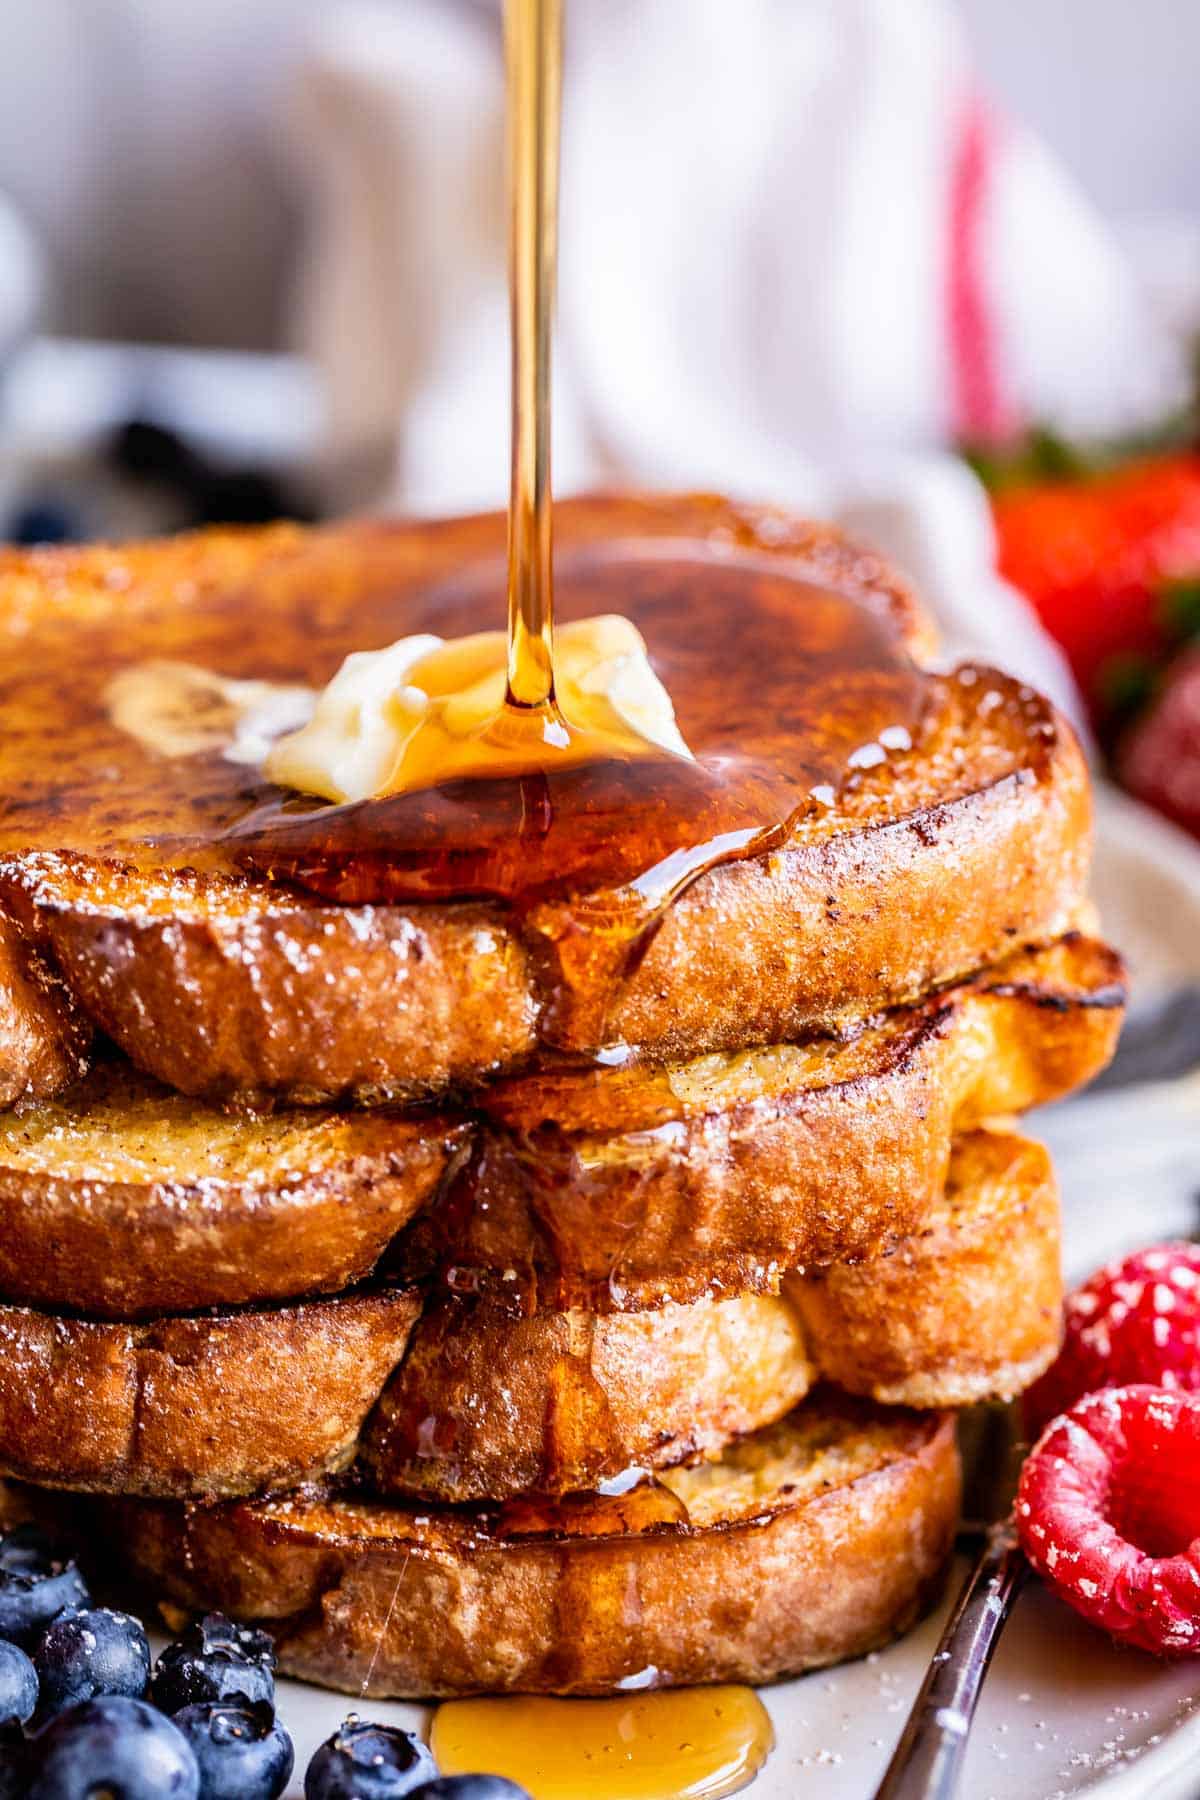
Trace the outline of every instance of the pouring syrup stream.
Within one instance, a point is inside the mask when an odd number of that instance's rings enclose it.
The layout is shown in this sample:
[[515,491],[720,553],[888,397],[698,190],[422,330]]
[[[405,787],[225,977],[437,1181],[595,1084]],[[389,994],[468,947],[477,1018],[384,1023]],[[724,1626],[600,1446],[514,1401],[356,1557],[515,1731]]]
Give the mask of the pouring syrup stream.
[[551,363],[556,274],[562,39],[561,0],[507,0],[505,14],[510,188],[509,257],[511,382],[511,457],[508,538],[508,626],[507,705],[541,713],[548,729],[561,729],[554,683],[551,461]]

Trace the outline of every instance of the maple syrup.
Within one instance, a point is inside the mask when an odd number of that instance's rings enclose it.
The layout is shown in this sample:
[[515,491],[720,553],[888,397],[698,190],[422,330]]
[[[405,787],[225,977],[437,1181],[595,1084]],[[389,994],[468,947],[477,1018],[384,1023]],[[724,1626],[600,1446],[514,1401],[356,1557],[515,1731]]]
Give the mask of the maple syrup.
[[557,208],[562,39],[561,0],[506,0],[504,20],[508,95],[510,213],[509,272],[512,375],[511,461],[508,568],[508,704],[525,712],[557,714],[553,661],[553,599],[551,465],[551,356],[557,257]]
[[478,1509],[479,1526],[492,1537],[507,1540],[532,1537],[611,1537],[632,1535],[689,1524],[689,1511],[683,1498],[648,1471],[630,1470],[628,1482],[618,1476],[585,1493],[555,1496],[536,1494],[516,1496],[495,1507],[484,1505]]
[[[511,456],[508,525],[506,687],[498,709],[463,740],[446,731],[441,709],[434,707],[420,720],[404,750],[401,789],[436,789],[465,764],[468,778],[494,776],[508,782],[514,767],[535,773],[567,764],[662,757],[664,748],[617,713],[596,723],[577,693],[569,711],[558,683],[554,636],[551,464],[551,367],[557,256],[557,217],[562,45],[562,0],[508,0],[505,7],[510,199],[509,262],[511,367]],[[432,653],[453,665],[467,646],[449,644]],[[419,667],[411,677],[420,686]]]
[[[501,1774],[528,1790],[535,1800],[711,1800],[737,1792],[753,1779],[773,1747],[773,1729],[763,1704],[749,1688],[730,1685],[646,1693],[632,1692],[615,1699],[549,1699],[526,1697],[451,1701],[440,1706],[433,1720],[431,1746],[440,1769],[449,1774],[487,1771]],[[658,1671],[649,1670],[630,1678],[630,1688],[657,1681]]]
[[[585,617],[618,605],[642,632],[693,757],[607,758],[520,777],[477,777],[345,806],[318,805],[295,797],[270,800],[235,825],[227,844],[241,864],[344,903],[483,898],[506,901],[542,962],[553,1001],[543,1021],[544,1040],[605,1045],[607,1016],[623,978],[636,967],[661,916],[691,882],[717,865],[782,848],[800,821],[820,817],[860,781],[904,755],[921,731],[928,688],[901,646],[892,622],[806,581],[800,571],[748,554],[727,557],[676,542],[666,556],[651,542],[571,546],[558,560],[558,600],[566,617]],[[486,564],[411,599],[410,628],[450,634],[476,628],[498,596]]]

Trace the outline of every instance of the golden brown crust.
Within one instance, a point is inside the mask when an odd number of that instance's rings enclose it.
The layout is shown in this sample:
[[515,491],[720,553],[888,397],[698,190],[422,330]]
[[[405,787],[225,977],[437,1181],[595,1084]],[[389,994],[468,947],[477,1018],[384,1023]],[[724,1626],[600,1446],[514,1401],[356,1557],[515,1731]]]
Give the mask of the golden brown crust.
[[378,1494],[415,1493],[440,1501],[496,1499],[527,1490],[557,1493],[608,1482],[632,1466],[657,1469],[718,1452],[731,1438],[765,1425],[792,1406],[818,1377],[889,1404],[953,1407],[1019,1392],[1051,1362],[1059,1346],[1062,1291],[1058,1194],[1049,1158],[1043,1146],[1007,1135],[976,1131],[955,1145],[947,1187],[921,1232],[871,1260],[785,1277],[781,1296],[698,1302],[634,1314],[545,1313],[514,1320],[498,1304],[451,1301],[426,1313],[366,1429],[360,1458]]
[[1040,1143],[980,1130],[956,1143],[945,1195],[921,1231],[884,1256],[785,1278],[785,1290],[799,1313],[825,1379],[882,1403],[915,1406],[959,1406],[1021,1393],[1052,1361],[1060,1343],[1062,1294],[1058,1189],[1049,1155]]
[[[144,1069],[184,1093],[215,1096],[272,1094],[306,1105],[345,1095],[364,1103],[414,1098],[511,1069],[532,1055],[541,1034],[571,1053],[590,1055],[603,1046],[547,995],[554,990],[510,925],[497,910],[468,907],[344,907],[284,899],[264,888],[179,877],[166,884],[177,910],[147,910],[141,878],[29,857],[15,879],[32,896],[37,936],[81,1008]],[[1090,853],[1090,812],[1084,763],[1065,727],[1057,728],[1045,776],[1022,769],[947,804],[720,869],[698,881],[668,910],[643,959],[612,1000],[604,1042],[643,1047],[659,1060],[731,1048],[830,1027],[854,1012],[907,1002],[1000,956],[1011,945],[1063,930],[1084,890]]]
[[1123,971],[1112,951],[1077,936],[1033,954],[1010,957],[986,976],[860,1030],[850,1040],[787,1045],[685,1064],[515,1079],[477,1097],[493,1122],[444,1204],[434,1196],[480,1130],[477,1120],[318,1111],[225,1114],[157,1088],[124,1065],[102,1062],[67,1096],[0,1116],[0,1296],[23,1303],[124,1319],[332,1292],[366,1277],[422,1205],[430,1209],[392,1254],[415,1273],[454,1262],[460,1286],[478,1270],[517,1274],[500,1288],[548,1306],[615,1309],[774,1285],[781,1267],[867,1255],[923,1225],[941,1190],[952,1130],[1049,1100],[1090,1077],[1108,1058],[1119,1026]]
[[59,1098],[0,1117],[0,1294],[9,1300],[123,1319],[338,1291],[367,1276],[394,1237],[430,1199],[467,1138],[468,1126],[441,1116],[396,1117],[383,1111],[336,1114],[315,1111],[229,1116],[168,1092],[123,1065],[110,1062],[96,1065],[83,1085]]
[[169,1496],[258,1493],[352,1461],[378,1494],[413,1494],[445,1502],[503,1499],[532,1490],[558,1494],[720,1453],[730,1440],[768,1424],[790,1409],[820,1375],[877,1398],[954,1405],[1012,1392],[1046,1366],[1057,1349],[1060,1311],[1057,1198],[1046,1152],[1019,1139],[978,1132],[957,1147],[947,1192],[925,1230],[886,1258],[786,1281],[783,1295],[739,1297],[602,1317],[576,1312],[514,1316],[499,1303],[450,1300],[430,1306],[414,1327],[417,1303],[411,1295],[352,1295],[312,1305],[130,1327],[0,1308],[0,1470],[22,1479],[107,1491]]
[[364,1696],[430,1697],[479,1692],[605,1693],[652,1669],[664,1686],[713,1681],[765,1682],[870,1651],[907,1627],[931,1597],[951,1546],[959,1502],[959,1466],[952,1421],[945,1414],[875,1413],[850,1403],[813,1400],[768,1433],[744,1441],[719,1465],[675,1478],[691,1509],[691,1522],[617,1536],[560,1535],[496,1540],[467,1513],[443,1514],[306,1499],[210,1508],[120,1504],[109,1521],[113,1546],[154,1596],[264,1622],[276,1635],[282,1669],[289,1674]]
[[280,1309],[125,1326],[65,1318],[14,1308],[0,1308],[0,1467],[12,1478],[52,1487],[154,1495],[231,1494],[281,1487],[342,1466],[352,1457],[361,1426],[403,1350],[421,1305],[416,1294],[394,1291]]
[[495,1272],[511,1272],[502,1290],[541,1306],[629,1309],[708,1292],[771,1291],[783,1269],[868,1257],[921,1230],[942,1192],[954,1132],[1055,1099],[1092,1078],[1113,1053],[1122,1016],[1124,972],[1119,958],[1102,944],[1073,936],[1033,954],[1019,953],[993,970],[838,1042],[786,1045],[649,1072],[639,1068],[502,1084],[481,1099],[496,1121],[437,1208],[421,1217],[397,1249],[399,1264],[412,1279],[438,1268],[459,1291],[495,1286]]
[[[213,1095],[273,1093],[300,1100],[408,1098],[520,1065],[539,1041],[583,1053],[620,1040],[664,1059],[788,1036],[881,1004],[897,1004],[991,961],[1012,943],[1060,930],[1084,888],[1090,831],[1086,770],[1071,731],[1038,696],[985,669],[923,678],[934,724],[885,774],[870,773],[820,821],[803,820],[786,849],[701,876],[668,911],[643,957],[613,995],[567,994],[558,978],[561,920],[553,907],[518,927],[504,909],[431,905],[337,907],[299,896],[276,883],[231,875],[228,853],[200,874],[58,854],[76,821],[19,814],[0,830],[1,884],[8,903],[60,970],[78,1003],[142,1067],[182,1092]],[[411,596],[500,549],[502,522],[496,517],[393,527],[353,525],[311,534],[218,535],[186,544],[11,558],[0,564],[0,631],[9,619],[41,653],[18,687],[0,683],[0,783],[18,791],[37,761],[48,706],[68,706],[56,687],[73,633],[94,633],[110,654],[117,600],[145,653],[217,660],[232,671],[314,680],[355,644],[369,606],[394,637]],[[837,590],[889,621],[898,645],[921,655],[930,638],[912,594],[872,556],[805,522],[701,497],[566,502],[557,523],[564,543],[652,536],[694,546],[719,536],[731,552],[776,559],[796,578]],[[97,786],[94,764],[126,758],[144,783],[147,771],[98,710],[93,682],[70,713],[70,786],[86,831],[102,831],[111,791]],[[228,824],[230,774],[176,764],[150,784],[155,811],[139,835],[160,842],[180,810],[192,827]],[[253,603],[261,626],[248,646],[243,619]]]
[[146,909],[144,880],[56,861],[52,868],[27,858],[20,880],[34,883],[37,936],[81,1008],[145,1070],[185,1094],[315,1104],[346,1097],[362,1104],[417,1099],[485,1076],[527,1058],[536,1047],[536,1005],[527,953],[497,910],[481,907],[353,908],[300,901],[261,886],[179,876],[158,883],[155,912]]
[[[1029,728],[1043,733],[1037,774],[1028,763],[953,799],[895,819],[882,819],[761,860],[726,866],[694,885],[666,915],[636,973],[621,989],[609,1014],[609,1038],[671,1058],[780,1039],[833,1025],[854,1012],[903,1003],[992,961],[1014,944],[1061,931],[1085,889],[1090,861],[1091,813],[1086,766],[1068,727],[1040,702],[1041,716]],[[568,1020],[555,1021],[555,1042],[578,1053],[595,1048]]]

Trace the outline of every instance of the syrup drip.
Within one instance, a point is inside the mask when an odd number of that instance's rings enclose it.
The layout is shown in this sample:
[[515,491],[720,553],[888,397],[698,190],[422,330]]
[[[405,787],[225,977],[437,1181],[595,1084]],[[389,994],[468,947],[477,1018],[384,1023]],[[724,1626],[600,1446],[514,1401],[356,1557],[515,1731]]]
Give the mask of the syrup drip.
[[605,1482],[591,1492],[558,1496],[523,1495],[506,1501],[496,1508],[484,1506],[479,1509],[480,1527],[491,1537],[506,1540],[541,1536],[600,1537],[634,1535],[660,1528],[687,1525],[691,1516],[683,1499],[653,1475],[637,1469]]
[[[505,698],[497,713],[471,736],[472,757],[502,768],[527,763],[532,770],[553,769],[560,761],[659,758],[666,753],[632,728],[598,727],[566,714],[555,677],[551,468],[551,403],[552,337],[556,279],[563,0],[505,0],[510,199],[509,266],[511,367],[511,456],[507,578],[507,678]],[[405,788],[437,787],[451,767],[446,740],[435,716],[420,725],[405,752]]]
[[[733,1685],[640,1694],[611,1700],[515,1698],[452,1701],[442,1705],[434,1716],[430,1743],[439,1766],[447,1774],[492,1770],[526,1788],[538,1800],[714,1800],[744,1788],[761,1768],[773,1746],[772,1726],[763,1704],[750,1689]],[[630,1680],[652,1686],[659,1672],[645,1671]]]

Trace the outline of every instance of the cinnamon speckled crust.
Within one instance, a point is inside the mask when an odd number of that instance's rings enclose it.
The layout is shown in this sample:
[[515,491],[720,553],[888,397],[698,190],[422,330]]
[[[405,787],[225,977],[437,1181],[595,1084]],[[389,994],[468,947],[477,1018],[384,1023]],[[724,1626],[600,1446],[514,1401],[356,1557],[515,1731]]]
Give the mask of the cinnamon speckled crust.
[[9,1477],[51,1487],[133,1494],[217,1496],[280,1487],[344,1466],[352,1458],[361,1427],[389,1374],[401,1359],[421,1302],[412,1292],[392,1291],[269,1311],[162,1320],[146,1326],[121,1326],[0,1307],[0,1470]]
[[214,1606],[272,1629],[285,1673],[366,1697],[433,1697],[480,1692],[607,1693],[650,1670],[663,1686],[716,1681],[765,1682],[865,1653],[907,1628],[936,1591],[957,1523],[961,1479],[952,1419],[945,1415],[879,1410],[817,1396],[777,1425],[734,1446],[720,1463],[673,1474],[671,1487],[686,1499],[691,1521],[617,1536],[561,1535],[495,1540],[472,1515],[298,1496],[288,1500],[216,1507],[116,1504],[100,1527],[149,1593],[198,1610]]
[[0,1107],[25,1099],[38,1099],[60,1091],[79,1078],[85,1069],[92,1032],[89,1022],[70,1001],[61,983],[49,970],[12,923],[0,916]]
[[881,1399],[951,1406],[1012,1392],[1044,1368],[1057,1349],[1060,1313],[1057,1197],[1046,1153],[1017,1138],[977,1132],[956,1147],[946,1194],[924,1232],[886,1257],[816,1275],[788,1277],[779,1296],[741,1296],[603,1317],[576,1311],[516,1317],[501,1304],[450,1299],[429,1304],[417,1324],[414,1295],[362,1294],[296,1307],[127,1327],[0,1307],[0,1471],[25,1479],[108,1492],[205,1496],[263,1492],[351,1462],[376,1491],[454,1503],[584,1489],[638,1467],[660,1469],[719,1454],[732,1439],[768,1424],[793,1406],[820,1375]]
[[[45,717],[58,704],[63,773],[44,798],[0,814],[0,895],[62,974],[79,1007],[149,1073],[191,1095],[277,1095],[300,1101],[407,1099],[519,1066],[542,1044],[585,1054],[618,1041],[662,1060],[794,1035],[867,1008],[903,1002],[994,960],[1010,945],[1061,930],[1084,889],[1091,829],[1086,769],[1069,727],[1033,692],[985,668],[922,677],[927,719],[912,749],[863,774],[826,814],[801,819],[785,849],[702,875],[667,911],[643,955],[611,992],[575,992],[563,983],[559,911],[535,908],[520,926],[501,906],[326,904],[269,880],[239,875],[219,834],[244,811],[246,775],[201,759],[157,765],[107,722],[92,683],[59,693],[70,646],[95,645],[99,660],[165,654],[277,679],[323,680],[345,650],[397,636],[420,597],[468,566],[488,570],[503,546],[498,516],[422,525],[348,525],[317,533],[218,534],[178,543],[0,559],[0,629],[19,637],[27,657],[20,684],[0,679],[0,790],[16,796],[44,771]],[[927,654],[931,636],[911,592],[875,558],[822,526],[701,496],[568,501],[555,518],[561,545],[638,540],[719,546],[722,560],[775,561],[793,579],[834,590],[883,621],[901,653]],[[199,874],[121,852],[131,820],[113,801],[127,785],[142,805],[136,836],[144,846],[195,830],[208,847]]]

